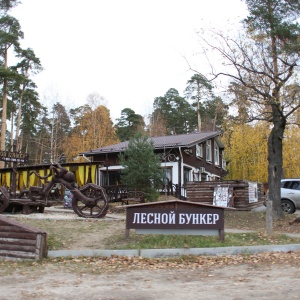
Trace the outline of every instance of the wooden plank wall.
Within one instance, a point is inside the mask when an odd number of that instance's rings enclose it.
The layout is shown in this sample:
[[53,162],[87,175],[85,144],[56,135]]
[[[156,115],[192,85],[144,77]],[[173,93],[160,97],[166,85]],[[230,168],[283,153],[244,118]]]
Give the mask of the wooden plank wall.
[[206,204],[213,204],[213,198],[214,188],[219,185],[222,186],[232,186],[235,196],[234,203],[233,207],[239,210],[250,210],[254,208],[262,205],[265,199],[265,192],[263,183],[258,183],[258,202],[249,203],[249,186],[247,181],[231,181],[203,181],[187,182],[186,188],[187,198],[188,201],[201,203]]
[[6,217],[0,215],[0,259],[29,259],[38,260],[47,257],[47,246],[46,242],[47,236],[46,232],[40,230],[30,226],[22,224],[16,221]]

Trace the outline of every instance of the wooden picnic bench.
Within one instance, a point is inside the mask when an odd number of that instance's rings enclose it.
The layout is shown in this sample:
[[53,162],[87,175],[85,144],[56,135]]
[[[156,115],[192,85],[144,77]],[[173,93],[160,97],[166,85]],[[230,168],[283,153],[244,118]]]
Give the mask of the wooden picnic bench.
[[122,199],[121,198],[122,205],[129,205],[129,203],[144,203],[145,201],[145,193],[141,191],[127,191],[127,192],[123,194]]

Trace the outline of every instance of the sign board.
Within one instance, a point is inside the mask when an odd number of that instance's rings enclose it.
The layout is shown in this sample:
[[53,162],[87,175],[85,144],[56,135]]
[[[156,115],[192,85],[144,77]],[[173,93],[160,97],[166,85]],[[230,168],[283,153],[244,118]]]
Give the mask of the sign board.
[[249,203],[259,202],[258,201],[258,184],[255,182],[250,182],[248,183],[249,185]]
[[129,237],[129,229],[135,229],[136,233],[147,234],[155,234],[198,235],[219,235],[222,241],[224,238],[224,208],[178,200],[168,201],[134,205],[130,205],[126,207],[126,237]]
[[231,207],[232,205],[233,190],[232,186],[227,186],[229,185],[224,186],[221,186],[219,185],[214,188],[213,201],[213,205],[225,207]]
[[4,150],[0,151],[0,159],[1,161],[14,162],[24,163],[27,162],[29,157],[27,153],[21,153],[15,152],[3,151]]

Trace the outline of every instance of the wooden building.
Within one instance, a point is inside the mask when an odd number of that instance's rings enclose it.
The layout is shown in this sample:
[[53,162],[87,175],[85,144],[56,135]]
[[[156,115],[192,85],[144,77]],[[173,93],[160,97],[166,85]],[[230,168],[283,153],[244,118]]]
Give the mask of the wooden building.
[[[184,188],[187,182],[192,181],[202,181],[221,180],[226,173],[226,163],[223,156],[224,152],[224,147],[219,138],[221,133],[218,131],[206,132],[174,135],[148,138],[153,142],[155,153],[159,155],[161,159],[161,167],[165,172],[166,186],[179,186]],[[123,167],[118,163],[120,154],[126,150],[128,146],[128,141],[91,150],[78,154],[85,158],[87,162],[81,163],[67,163],[62,165],[75,174],[76,180],[80,187],[87,183],[94,183],[101,186],[111,186],[120,184],[121,171]],[[17,190],[34,186],[41,186],[46,184],[52,178],[50,177],[46,180],[40,180],[36,174],[41,176],[45,176],[50,173],[50,164],[30,166],[24,164],[18,166],[14,172],[12,168],[4,168],[0,170],[0,185],[5,187],[10,188],[12,184],[12,179],[15,174],[17,181]]]
[[[227,174],[226,169],[226,163],[224,159],[224,146],[219,139],[221,132],[217,131],[212,132],[205,132],[155,137],[148,138],[153,144],[155,153],[159,155],[161,159],[161,167],[164,171],[165,175],[166,186],[172,190],[179,188],[181,197],[186,198],[185,186],[188,181],[204,181],[221,180]],[[120,184],[122,166],[118,163],[120,154],[126,150],[128,146],[128,141],[95,149],[78,154],[85,157],[93,161],[105,161],[104,166],[99,168],[97,176],[99,180],[98,184],[102,186],[111,186]]]
[[227,180],[229,181],[215,182],[217,181],[205,182],[188,182],[186,187],[187,197],[188,201],[200,203],[205,204],[213,204],[219,192],[222,193],[221,188],[228,193],[219,196],[226,198],[227,204],[226,206],[235,208],[238,210],[250,210],[254,208],[262,205],[265,200],[265,193],[264,184],[260,183],[246,181],[240,180]]

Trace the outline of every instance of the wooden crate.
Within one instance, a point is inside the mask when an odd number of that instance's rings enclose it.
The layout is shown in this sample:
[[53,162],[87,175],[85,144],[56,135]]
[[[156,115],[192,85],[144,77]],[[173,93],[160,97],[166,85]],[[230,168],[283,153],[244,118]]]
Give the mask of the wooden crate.
[[206,204],[213,204],[213,199],[214,189],[218,186],[230,186],[233,188],[234,196],[233,207],[239,210],[250,210],[256,207],[263,205],[265,198],[265,193],[264,186],[261,182],[257,184],[258,190],[257,189],[258,197],[258,202],[249,202],[249,181],[240,181],[230,180],[228,181],[199,181],[187,182],[186,186],[187,200],[193,202],[201,203]]
[[47,257],[47,243],[46,245],[47,236],[46,232],[42,231],[31,226],[25,225],[21,223],[6,217],[0,215],[0,258],[7,259],[29,259],[38,260]]

